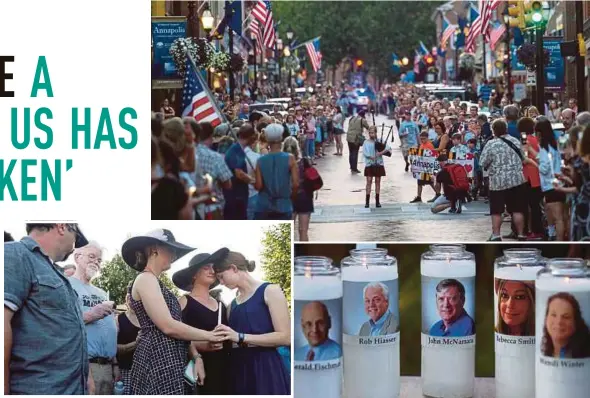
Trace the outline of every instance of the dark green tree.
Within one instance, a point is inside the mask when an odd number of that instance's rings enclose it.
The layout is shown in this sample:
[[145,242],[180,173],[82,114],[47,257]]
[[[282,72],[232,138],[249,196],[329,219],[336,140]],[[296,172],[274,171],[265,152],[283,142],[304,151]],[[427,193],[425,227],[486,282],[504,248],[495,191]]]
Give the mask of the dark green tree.
[[266,231],[262,241],[263,247],[261,254],[262,258],[262,266],[265,276],[265,280],[279,285],[282,289],[289,304],[291,301],[291,228],[290,224],[283,223],[271,227]]
[[[125,298],[128,285],[139,273],[127,265],[124,261],[121,255],[117,254],[110,260],[105,262],[102,267],[100,275],[92,281],[92,284],[108,292],[109,292],[110,300],[115,302],[118,305],[125,304]],[[178,297],[179,291],[166,274],[162,272],[160,279],[166,287],[172,291]]]

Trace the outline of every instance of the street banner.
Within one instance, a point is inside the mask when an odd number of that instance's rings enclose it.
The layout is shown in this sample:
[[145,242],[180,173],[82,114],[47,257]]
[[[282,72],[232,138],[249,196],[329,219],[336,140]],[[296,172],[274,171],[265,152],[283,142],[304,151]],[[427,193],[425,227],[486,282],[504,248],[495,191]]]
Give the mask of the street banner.
[[[548,51],[550,60],[548,65],[544,67],[545,81],[545,90],[552,91],[562,91],[565,87],[565,69],[564,60],[561,56],[560,48],[560,44],[563,40],[563,37],[544,37],[543,45],[544,49]],[[511,67],[513,72],[524,72],[526,69],[525,65],[519,63],[516,53],[518,47],[513,44],[511,46]]]
[[[410,164],[410,170],[414,178],[426,181],[432,180],[433,175],[435,175],[441,170],[439,162],[437,160],[438,152],[427,149],[410,148],[408,152],[408,160]],[[457,156],[455,153],[449,153],[448,163],[456,163],[462,165],[466,170],[468,178],[473,178],[474,166],[474,159],[473,154],[469,153]]]
[[171,45],[176,39],[186,37],[186,17],[178,17],[152,17],[152,34],[153,50],[152,73],[152,79],[170,78],[172,79],[179,78],[177,70],[171,54],[169,52]]

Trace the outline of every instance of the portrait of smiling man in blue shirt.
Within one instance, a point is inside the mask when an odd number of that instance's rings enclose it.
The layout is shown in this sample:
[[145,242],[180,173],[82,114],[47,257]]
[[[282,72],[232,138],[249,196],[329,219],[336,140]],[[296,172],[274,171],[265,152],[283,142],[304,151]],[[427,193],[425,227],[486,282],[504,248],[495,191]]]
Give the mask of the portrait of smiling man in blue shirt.
[[437,309],[441,319],[431,326],[429,334],[432,336],[451,337],[456,337],[469,336],[475,334],[475,325],[474,321],[467,313],[464,308],[465,300],[465,289],[462,283],[455,279],[447,279],[440,281],[436,288],[436,301]]
[[385,284],[378,282],[367,284],[363,290],[365,313],[371,318],[362,325],[358,335],[363,336],[380,336],[392,334],[397,331],[397,323],[392,313],[389,309],[389,289]]
[[318,301],[312,301],[303,307],[301,313],[301,327],[308,344],[297,349],[295,353],[295,359],[299,361],[317,361],[338,359],[342,354],[340,345],[329,337],[329,331],[332,326],[330,316],[327,307],[322,303]]

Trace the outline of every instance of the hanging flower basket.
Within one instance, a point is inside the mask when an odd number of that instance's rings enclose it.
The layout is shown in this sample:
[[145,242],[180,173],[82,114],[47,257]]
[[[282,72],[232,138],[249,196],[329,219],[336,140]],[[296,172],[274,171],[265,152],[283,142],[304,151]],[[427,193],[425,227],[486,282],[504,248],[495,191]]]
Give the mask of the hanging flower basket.
[[242,56],[238,54],[232,54],[230,58],[230,68],[233,73],[239,73],[245,71],[246,67],[247,67],[246,62]]
[[192,38],[177,38],[172,44],[169,51],[173,58],[175,65],[181,76],[185,76],[185,71],[186,53],[190,54],[196,62],[198,62],[197,51],[197,46]]
[[211,68],[218,72],[227,71],[229,67],[230,55],[226,53],[222,52],[218,52],[214,51],[210,55],[207,65],[207,68],[211,69]]
[[[537,66],[536,53],[536,44],[527,43],[522,45],[518,48],[516,52],[517,58],[519,63],[523,64],[530,71],[535,71]],[[545,66],[548,66],[550,62],[550,55],[548,49],[543,49],[544,59],[543,61]]]
[[203,38],[199,38],[196,43],[197,53],[197,57],[196,61],[198,66],[205,68],[208,67],[212,56],[215,51],[215,49],[211,43],[207,39]]
[[459,60],[459,67],[463,69],[472,70],[475,68],[475,56],[472,54],[468,53],[464,53],[460,55]]

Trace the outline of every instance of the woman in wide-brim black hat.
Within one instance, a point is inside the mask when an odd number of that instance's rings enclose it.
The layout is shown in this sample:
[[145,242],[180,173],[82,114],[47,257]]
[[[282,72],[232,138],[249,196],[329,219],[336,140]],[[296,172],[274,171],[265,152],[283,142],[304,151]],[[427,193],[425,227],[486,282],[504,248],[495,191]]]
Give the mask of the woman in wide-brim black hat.
[[[212,254],[206,253],[199,253],[190,260],[188,267],[178,271],[172,277],[173,283],[180,289],[190,293],[179,298],[182,311],[183,322],[195,328],[213,331],[219,323],[227,325],[227,310],[222,302],[212,297],[211,290],[219,283],[216,277],[214,267],[225,259],[229,252],[228,248],[221,248]],[[196,373],[198,395],[224,395],[229,394],[227,378],[227,372],[230,346],[221,343],[199,342],[193,342],[190,347],[193,352],[198,352],[195,369]]]
[[171,394],[180,395],[184,394],[183,372],[188,362],[188,341],[204,341],[219,342],[223,340],[219,332],[205,331],[188,326],[182,322],[181,307],[175,295],[163,285],[159,278],[162,272],[170,269],[172,262],[195,249],[178,242],[169,230],[159,229],[146,234],[130,238],[122,246],[122,256],[125,262],[140,273],[129,288],[130,304],[137,316],[141,327],[128,380],[129,385],[125,389],[126,394],[135,395],[164,395]]

